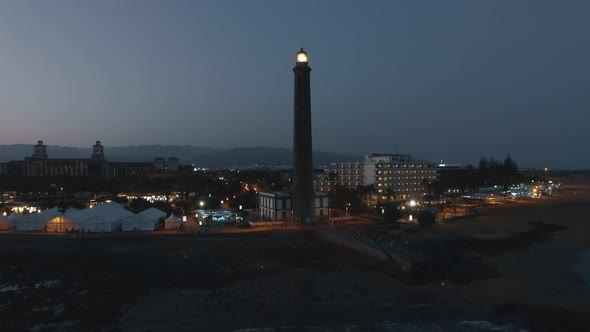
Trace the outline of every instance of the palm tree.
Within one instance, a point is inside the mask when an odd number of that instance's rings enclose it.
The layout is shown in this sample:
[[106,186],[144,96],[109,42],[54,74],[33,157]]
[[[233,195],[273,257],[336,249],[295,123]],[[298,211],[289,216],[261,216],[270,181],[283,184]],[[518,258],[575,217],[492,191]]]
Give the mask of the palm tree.
[[424,186],[426,193],[425,197],[424,198],[434,209],[433,213],[435,216],[435,221],[436,219],[436,204],[433,204],[433,200],[435,203],[440,197],[442,193],[443,189],[438,180],[428,181],[430,180],[426,179],[422,181],[422,185]]

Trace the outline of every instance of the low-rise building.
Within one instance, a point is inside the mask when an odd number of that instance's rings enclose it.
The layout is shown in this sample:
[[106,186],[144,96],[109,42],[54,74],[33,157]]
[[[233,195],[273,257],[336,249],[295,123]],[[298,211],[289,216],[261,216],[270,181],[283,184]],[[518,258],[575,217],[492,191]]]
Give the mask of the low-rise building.
[[[293,217],[292,196],[290,192],[278,191],[259,192],[259,207],[261,220],[292,221]],[[315,220],[328,218],[329,214],[329,205],[327,193],[315,192],[314,197],[314,216]]]

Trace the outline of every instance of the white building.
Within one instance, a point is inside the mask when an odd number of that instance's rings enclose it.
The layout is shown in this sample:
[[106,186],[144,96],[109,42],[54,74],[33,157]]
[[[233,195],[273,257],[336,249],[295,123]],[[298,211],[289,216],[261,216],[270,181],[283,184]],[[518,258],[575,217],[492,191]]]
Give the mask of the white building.
[[414,160],[411,155],[395,154],[374,154],[365,155],[364,162],[333,163],[324,173],[316,178],[314,185],[314,189],[321,192],[328,192],[338,185],[354,189],[360,186],[373,186],[375,190],[373,200],[377,202],[386,201],[397,201],[423,197],[424,191],[423,180],[432,181],[437,177],[436,169],[431,162]]
[[[259,192],[259,199],[260,215],[262,220],[292,221],[292,198],[290,192],[271,191],[267,192]],[[314,218],[319,219],[323,219],[328,217],[328,197],[327,193],[316,192],[314,199]]]

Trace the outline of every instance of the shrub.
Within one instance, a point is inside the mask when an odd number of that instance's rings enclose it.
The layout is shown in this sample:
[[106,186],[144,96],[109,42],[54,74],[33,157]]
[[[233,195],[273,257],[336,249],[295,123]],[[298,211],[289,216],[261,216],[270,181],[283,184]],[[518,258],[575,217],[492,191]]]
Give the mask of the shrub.
[[424,211],[420,211],[417,215],[417,219],[418,224],[425,226],[426,225],[433,225],[435,222],[435,215],[430,211],[426,210]]
[[396,221],[402,218],[403,217],[403,213],[400,210],[393,206],[390,206],[386,208],[385,209],[383,217],[387,220],[390,221]]

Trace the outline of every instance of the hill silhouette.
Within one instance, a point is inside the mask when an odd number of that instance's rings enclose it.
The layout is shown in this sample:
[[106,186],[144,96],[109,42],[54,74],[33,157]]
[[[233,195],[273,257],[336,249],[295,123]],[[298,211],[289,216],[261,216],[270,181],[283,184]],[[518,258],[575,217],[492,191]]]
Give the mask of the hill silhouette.
[[[292,150],[284,148],[254,147],[244,147],[228,149],[183,145],[133,145],[131,146],[105,147],[105,158],[110,161],[150,161],[157,157],[169,158],[173,156],[179,158],[181,164],[193,164],[199,167],[243,167],[255,165],[264,166],[273,166],[292,165]],[[50,158],[89,158],[92,152],[91,148],[82,148],[52,145],[47,145],[47,153]],[[22,160],[27,156],[32,156],[33,145],[28,144],[16,144],[12,145],[0,145],[0,163],[12,160]],[[314,151],[313,158],[315,165],[325,165],[335,162],[362,160],[360,156]]]

